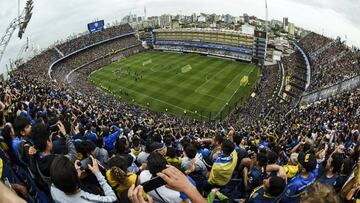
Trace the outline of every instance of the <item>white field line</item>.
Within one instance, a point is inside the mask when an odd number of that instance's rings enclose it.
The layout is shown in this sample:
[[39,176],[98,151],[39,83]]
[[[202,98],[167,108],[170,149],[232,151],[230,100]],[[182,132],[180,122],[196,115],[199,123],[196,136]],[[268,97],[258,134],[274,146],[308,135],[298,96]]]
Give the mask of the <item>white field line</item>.
[[[230,100],[226,100],[222,98],[210,95],[202,92],[198,90],[198,89],[211,80],[220,72],[222,71],[222,70],[218,72],[213,76],[209,79],[208,79],[206,75],[206,81],[200,86],[195,90],[195,92],[200,94],[203,95],[208,96],[221,101],[228,102],[230,101],[232,97],[231,96]],[[229,88],[228,87],[234,80],[235,79],[236,79],[238,75],[243,74],[243,72],[241,72],[235,76],[232,80],[232,81],[229,82],[225,88]],[[249,67],[249,65],[247,65],[245,69]],[[236,91],[241,87],[237,88],[238,89],[234,91]],[[223,110],[222,108],[221,112]]]
[[226,105],[227,107],[228,103],[237,92],[240,88],[240,85],[239,88],[235,91],[234,92],[231,96],[226,102],[221,109],[216,115],[215,118],[222,112]]
[[[243,74],[243,72],[241,72],[235,76],[230,83],[227,84],[226,88],[228,88],[231,83],[232,85],[232,82],[236,79],[238,75]],[[246,69],[250,66],[248,65],[244,68]]]
[[[227,106],[229,101],[233,98],[233,96],[237,93],[241,86],[239,84],[239,86],[234,92],[232,95],[227,101],[221,109],[217,114],[215,117],[215,118],[224,110],[225,106]],[[248,74],[250,75],[255,69],[255,68]]]
[[219,97],[214,96],[200,92],[199,90],[198,92],[195,92],[202,95],[208,96],[215,99],[222,101],[226,101],[226,100]]
[[[194,112],[189,110],[167,102],[150,96],[146,94],[139,92],[130,88],[127,88],[120,85],[116,85],[124,89],[127,89],[128,90],[144,96],[147,97],[148,97],[161,103],[168,104],[166,105],[172,106],[179,109],[183,110],[187,112],[190,112],[197,115],[201,116],[201,114],[197,113]],[[115,95],[117,95],[111,91],[110,92]],[[208,117],[202,116],[203,118],[207,118]]]
[[199,92],[197,91],[202,88],[202,87],[214,78],[221,72],[225,70],[225,68],[221,68],[223,69],[221,70],[214,75],[209,79],[207,80],[201,85],[196,89],[195,88],[195,92]]

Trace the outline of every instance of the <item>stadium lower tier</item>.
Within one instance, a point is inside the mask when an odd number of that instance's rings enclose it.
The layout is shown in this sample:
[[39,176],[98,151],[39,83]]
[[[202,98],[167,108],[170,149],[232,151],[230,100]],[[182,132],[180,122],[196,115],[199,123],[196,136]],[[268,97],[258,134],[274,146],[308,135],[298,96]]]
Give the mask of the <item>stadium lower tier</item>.
[[244,61],[248,61],[248,62],[252,61],[253,55],[253,50],[241,48],[239,47],[234,47],[226,45],[211,44],[205,43],[195,43],[191,42],[173,41],[157,41],[155,42],[154,43],[154,49],[159,50],[186,52],[198,53],[223,57],[241,60]]

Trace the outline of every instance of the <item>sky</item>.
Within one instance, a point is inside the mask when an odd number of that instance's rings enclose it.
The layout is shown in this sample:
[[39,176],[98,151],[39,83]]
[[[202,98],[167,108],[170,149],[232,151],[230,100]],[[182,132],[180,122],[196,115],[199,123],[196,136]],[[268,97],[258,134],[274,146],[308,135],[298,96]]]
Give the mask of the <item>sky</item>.
[[[179,14],[205,13],[228,14],[239,16],[245,13],[265,19],[265,11],[264,0],[150,0],[58,0],[54,1],[46,0],[34,0],[33,16],[22,39],[17,38],[17,30],[14,34],[5,52],[5,54],[0,64],[0,73],[5,71],[10,58],[14,59],[22,55],[30,54],[23,51],[28,36],[30,46],[39,47],[43,50],[58,40],[66,39],[69,36],[77,33],[81,33],[87,31],[87,23],[97,19],[104,19],[106,23],[111,23],[115,21],[121,21],[122,17],[130,13],[143,16],[144,6],[146,6],[147,16],[160,15],[165,13],[174,15]],[[282,20],[283,17],[288,17],[290,22],[309,30],[334,38],[338,36],[346,40],[348,45],[360,47],[360,39],[356,38],[360,35],[360,19],[357,14],[360,10],[360,0],[353,0],[268,0],[269,20],[274,19]],[[0,0],[0,37],[4,34],[6,29],[11,21],[17,16],[18,10],[18,4],[16,0]],[[24,7],[26,0],[20,0],[21,9]]]

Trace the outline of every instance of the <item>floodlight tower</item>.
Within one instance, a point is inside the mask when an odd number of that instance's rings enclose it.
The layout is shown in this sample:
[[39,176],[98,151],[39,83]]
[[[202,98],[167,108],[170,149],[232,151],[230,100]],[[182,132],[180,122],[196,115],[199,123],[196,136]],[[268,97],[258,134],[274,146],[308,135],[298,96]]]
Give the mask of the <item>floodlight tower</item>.
[[146,22],[147,18],[147,13],[146,6],[144,6],[144,19]]
[[268,28],[268,19],[269,21],[268,16],[268,9],[267,0],[265,0],[265,31],[268,32],[269,31]]
[[11,38],[16,29],[19,28],[18,36],[21,40],[23,33],[24,33],[29,22],[32,16],[33,4],[33,0],[27,0],[26,5],[22,12],[20,14],[20,0],[18,2],[18,16],[12,20],[6,30],[4,35],[1,37],[0,42],[0,62],[8,45]]

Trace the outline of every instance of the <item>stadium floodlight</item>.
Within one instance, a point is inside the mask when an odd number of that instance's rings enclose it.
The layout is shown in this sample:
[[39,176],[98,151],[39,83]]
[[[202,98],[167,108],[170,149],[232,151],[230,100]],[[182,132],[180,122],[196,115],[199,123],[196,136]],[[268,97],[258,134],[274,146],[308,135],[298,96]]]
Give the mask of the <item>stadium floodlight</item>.
[[33,0],[27,0],[26,5],[23,11],[20,14],[20,0],[19,0],[18,5],[18,16],[17,16],[11,21],[4,34],[0,39],[0,62],[1,60],[4,55],[6,48],[9,43],[12,36],[18,27],[19,28],[18,37],[21,39],[32,16],[33,4]]
[[[26,4],[25,10],[24,11],[25,15],[24,16],[19,22],[19,29],[18,36],[21,40],[23,34],[25,31],[32,16],[33,5],[33,1],[32,0],[28,0]],[[24,21],[21,21],[22,20]]]

